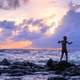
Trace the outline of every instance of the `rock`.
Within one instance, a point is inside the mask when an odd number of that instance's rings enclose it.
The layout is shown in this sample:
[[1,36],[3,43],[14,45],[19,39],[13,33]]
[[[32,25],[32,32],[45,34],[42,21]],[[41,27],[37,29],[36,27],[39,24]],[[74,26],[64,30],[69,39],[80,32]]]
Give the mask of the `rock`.
[[[21,62],[17,62],[17,61],[12,63],[11,65],[7,59],[4,59],[1,63],[2,68],[1,66],[0,69],[0,74],[2,74],[6,73],[10,75],[11,76],[20,76],[32,74],[35,72],[44,71],[44,67],[40,66],[30,62],[24,62],[26,61]],[[4,68],[5,65],[9,65],[5,67]]]
[[23,80],[20,78],[10,78],[8,79],[4,79],[7,80]]
[[52,59],[49,59],[47,63],[47,66],[49,70],[60,71],[60,72],[65,70],[66,69],[72,66],[76,66],[75,65],[65,61],[58,62],[56,61],[52,61]]
[[21,69],[26,69],[27,71],[27,69],[33,72],[42,70],[43,69],[45,68],[43,67],[30,62],[22,61],[24,62],[15,62],[9,67],[12,69],[18,68]]
[[3,68],[1,69],[0,70],[1,74],[5,73],[9,73],[11,70],[8,68]]
[[51,60],[53,59],[49,59],[47,62],[48,71],[49,70],[55,70],[55,65],[59,62],[55,61]]
[[22,61],[16,61],[11,64],[13,65],[18,65],[27,66],[28,64],[28,62]]
[[11,76],[20,76],[32,74],[35,72],[36,72],[40,71],[44,68],[40,66],[30,62],[15,62],[8,67],[9,71],[6,72]]
[[50,58],[47,62],[47,66],[50,67],[54,66],[53,65],[53,60],[51,59]]
[[55,77],[51,77],[47,79],[49,80],[68,80],[63,77],[57,76]]
[[0,70],[0,74],[2,74],[6,73],[10,76],[21,76],[26,75],[29,74],[27,75],[32,74],[32,70],[31,72],[30,69],[26,69],[14,68],[13,69],[9,68],[3,68],[1,69]]
[[12,70],[8,73],[10,77],[11,76],[23,76],[29,74],[27,75],[31,74],[31,72],[27,70],[27,71],[24,69],[14,69]]
[[11,64],[10,61],[5,58],[0,62],[0,65],[5,65],[9,66]]
[[2,66],[8,65],[5,67],[0,67],[0,74],[7,73],[12,76],[21,76],[35,73],[36,71],[36,73],[39,72],[47,72],[51,71],[55,73],[56,74],[69,75],[69,76],[80,75],[80,66],[77,66],[68,62],[64,61],[59,62],[55,61],[54,61],[51,59],[50,58],[47,62],[47,66],[40,66],[30,62],[25,61],[19,62],[21,61],[16,61],[11,64],[10,61],[7,60],[7,59],[3,59],[5,60],[2,60],[1,64],[4,64]]
[[74,66],[67,68],[63,73],[63,75],[74,76],[80,75],[80,67],[76,66]]
[[75,65],[65,61],[62,61],[57,64],[56,65],[56,70],[61,71],[63,71],[68,68],[72,66],[76,66]]
[[0,49],[0,52],[4,52],[6,50],[4,49]]

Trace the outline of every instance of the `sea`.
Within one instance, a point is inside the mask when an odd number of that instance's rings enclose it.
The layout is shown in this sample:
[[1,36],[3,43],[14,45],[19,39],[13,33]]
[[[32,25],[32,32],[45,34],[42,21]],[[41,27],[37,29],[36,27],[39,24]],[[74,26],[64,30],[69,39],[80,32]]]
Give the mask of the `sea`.
[[[12,50],[7,49],[5,50],[0,50],[0,61],[4,59],[5,58],[13,62],[16,61],[25,61],[23,60],[28,61],[29,61],[39,65],[45,65],[49,59],[53,59],[55,61],[59,61],[60,59],[61,51],[57,50],[33,50],[19,49],[21,50],[17,49],[10,49]],[[56,76],[58,75],[49,74],[51,73],[43,72],[44,73],[37,72],[36,74],[30,75],[21,76],[17,77],[18,76],[10,76],[2,75],[0,76],[0,80],[19,80],[19,77],[21,79],[20,80],[46,80],[49,78],[47,77]],[[68,55],[69,61],[69,62],[74,63],[77,65],[78,64],[80,64],[80,50],[75,50],[73,51],[69,51]],[[64,61],[65,59],[65,54],[63,59]]]

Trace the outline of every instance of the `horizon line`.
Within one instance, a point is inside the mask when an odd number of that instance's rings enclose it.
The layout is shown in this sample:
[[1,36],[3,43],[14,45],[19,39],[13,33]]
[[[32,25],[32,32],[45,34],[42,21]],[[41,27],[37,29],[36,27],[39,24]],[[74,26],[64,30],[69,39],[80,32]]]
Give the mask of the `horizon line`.
[[59,50],[61,50],[61,48],[0,48],[0,50],[12,50],[17,49],[15,50],[19,49],[20,51],[20,49],[29,50],[37,50],[35,51],[42,50],[56,50],[54,51]]

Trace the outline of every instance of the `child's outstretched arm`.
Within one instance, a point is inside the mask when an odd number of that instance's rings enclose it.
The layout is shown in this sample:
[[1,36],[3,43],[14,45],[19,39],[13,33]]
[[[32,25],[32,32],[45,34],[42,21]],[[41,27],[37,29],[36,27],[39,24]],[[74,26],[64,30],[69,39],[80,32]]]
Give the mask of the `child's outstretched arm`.
[[69,42],[67,41],[68,44],[72,44],[72,42]]
[[62,43],[62,41],[58,41],[58,43]]

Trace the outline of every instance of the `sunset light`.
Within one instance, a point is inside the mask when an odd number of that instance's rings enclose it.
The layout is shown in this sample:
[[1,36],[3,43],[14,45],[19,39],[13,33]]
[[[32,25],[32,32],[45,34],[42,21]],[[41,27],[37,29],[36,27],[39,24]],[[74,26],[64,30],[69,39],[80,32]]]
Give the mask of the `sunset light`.
[[80,0],[0,0],[0,80],[80,80]]
[[[63,27],[59,25],[67,24],[64,22],[64,18],[67,14],[68,16],[69,11],[74,10],[72,11],[77,11],[77,8],[78,10],[80,6],[79,5],[78,6],[76,1],[73,1],[73,3],[69,2],[71,1],[61,0],[63,1],[55,0],[16,0],[11,2],[10,0],[9,1],[5,0],[3,3],[1,0],[0,5],[1,3],[0,12],[0,28],[1,46],[2,48],[5,42],[5,46],[8,46],[6,45],[10,43],[6,43],[7,38],[8,39],[12,41],[10,46],[15,47],[13,46],[21,47],[25,47],[25,46],[26,43],[21,43],[25,41],[30,41],[31,43],[26,45],[32,45],[32,47],[39,47],[43,47],[43,44],[46,45],[45,44],[48,46],[47,47],[50,46],[51,43],[49,42],[53,40],[51,39],[54,39],[54,35],[56,35],[58,33],[57,30],[58,29],[61,27],[61,28]],[[50,40],[50,41],[46,42],[46,39]],[[24,46],[19,46],[18,44],[24,45]],[[6,6],[5,4],[6,2]],[[46,46],[44,46],[45,48]],[[42,46],[41,45],[42,43]]]

